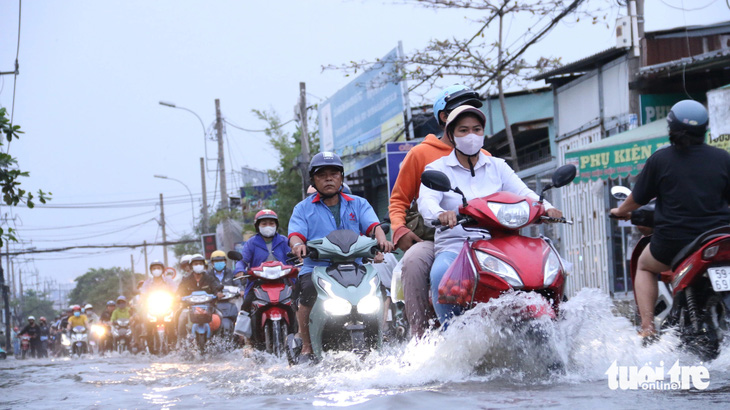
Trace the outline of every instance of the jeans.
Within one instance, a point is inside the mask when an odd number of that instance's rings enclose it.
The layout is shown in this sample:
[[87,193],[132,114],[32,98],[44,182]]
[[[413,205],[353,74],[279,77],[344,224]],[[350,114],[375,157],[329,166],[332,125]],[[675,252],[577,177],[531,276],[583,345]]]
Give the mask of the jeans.
[[411,336],[418,337],[422,336],[428,327],[428,320],[433,316],[429,302],[429,280],[430,272],[434,259],[434,245],[433,241],[423,241],[415,244],[404,254],[402,268],[402,286],[403,286],[406,317],[410,327]]
[[459,305],[449,304],[442,304],[438,303],[438,288],[441,280],[451,264],[454,262],[458,255],[457,253],[451,252],[442,252],[437,254],[430,272],[431,294],[433,305],[435,311],[443,328],[444,328],[450,318],[461,313],[461,309]]

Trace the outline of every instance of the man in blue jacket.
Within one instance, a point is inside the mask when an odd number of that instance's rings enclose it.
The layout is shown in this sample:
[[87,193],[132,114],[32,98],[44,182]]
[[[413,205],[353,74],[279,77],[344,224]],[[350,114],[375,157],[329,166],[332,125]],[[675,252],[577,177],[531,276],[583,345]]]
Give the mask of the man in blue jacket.
[[[247,241],[244,245],[242,252],[242,259],[236,263],[234,271],[234,276],[246,272],[249,268],[260,266],[263,262],[272,261],[279,261],[286,264],[287,255],[291,250],[289,246],[287,237],[277,233],[279,227],[278,216],[273,210],[267,209],[262,209],[255,216],[254,224],[257,234]],[[245,288],[242,310],[249,311],[253,300],[254,294],[250,291],[253,286],[254,281],[249,280]]]

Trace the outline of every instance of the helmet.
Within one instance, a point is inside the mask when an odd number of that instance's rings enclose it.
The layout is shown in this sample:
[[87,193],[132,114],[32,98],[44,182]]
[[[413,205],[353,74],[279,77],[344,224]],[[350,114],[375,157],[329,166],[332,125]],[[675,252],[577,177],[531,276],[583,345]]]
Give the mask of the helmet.
[[667,116],[667,121],[670,131],[686,131],[691,134],[697,136],[704,136],[707,129],[709,119],[707,109],[700,103],[693,100],[684,100],[675,104],[671,109]]
[[34,316],[29,316],[27,320],[30,320],[28,321],[33,320],[34,322],[35,318]]
[[341,192],[345,194],[350,195],[352,194],[352,192],[348,184],[347,184],[343,182]]
[[277,214],[273,210],[267,209],[263,209],[256,213],[254,221],[254,225],[257,232],[259,232],[259,222],[264,219],[271,219],[275,221],[278,229],[279,222]]
[[163,269],[164,269],[164,265],[161,261],[157,260],[155,260],[151,262],[149,266],[150,268],[150,269],[154,266],[159,266]]
[[189,264],[191,260],[192,256],[193,255],[185,254],[187,255],[183,255],[180,260],[180,265]]
[[310,162],[309,169],[309,174],[311,178],[320,168],[327,167],[334,167],[340,170],[344,175],[344,165],[338,155],[332,152],[320,152],[315,155]]
[[196,261],[200,261],[205,262],[205,258],[200,254],[193,254],[190,261],[191,264]]
[[442,91],[436,99],[433,105],[433,113],[436,120],[439,125],[444,126],[445,124],[440,118],[439,113],[445,110],[450,111],[459,106],[464,105],[470,105],[478,108],[482,106],[478,93],[470,88],[460,84],[456,84],[446,88]]
[[117,300],[117,302],[123,301],[124,302],[128,301],[127,300],[125,296],[124,295],[120,295],[116,300]]
[[39,320],[42,321],[46,321],[47,319],[43,316],[41,316]]
[[222,260],[224,261],[227,260],[225,252],[221,250],[217,250],[211,253],[211,261]]
[[115,301],[111,300],[107,301],[106,305],[109,306],[114,306],[116,305]]
[[93,306],[90,304],[86,304],[84,307],[84,309],[93,309]]
[[79,311],[81,310],[81,306],[77,305],[73,305],[71,309],[73,311]]

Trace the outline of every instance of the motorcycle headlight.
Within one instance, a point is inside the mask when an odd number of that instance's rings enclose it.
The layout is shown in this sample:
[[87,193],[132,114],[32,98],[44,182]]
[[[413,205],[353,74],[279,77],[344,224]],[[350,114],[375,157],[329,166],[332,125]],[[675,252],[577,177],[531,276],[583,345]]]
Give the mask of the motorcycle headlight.
[[514,288],[520,288],[524,286],[517,272],[507,263],[483,251],[476,250],[475,253],[481,268],[498,276],[503,279]]
[[261,274],[262,277],[272,280],[280,278],[287,275],[292,269],[283,269],[279,266],[274,267],[263,267]]
[[561,265],[558,257],[552,249],[551,249],[546,260],[544,268],[544,286],[550,286],[555,280],[558,274],[561,270]]
[[92,333],[96,335],[98,337],[103,337],[106,331],[105,327],[100,325],[92,325],[91,328]]
[[167,314],[171,310],[173,302],[173,298],[171,294],[167,292],[155,292],[150,294],[147,300],[147,307],[149,314],[156,316],[161,316]]
[[522,201],[515,204],[508,204],[493,202],[488,202],[488,206],[492,212],[496,215],[499,222],[503,225],[509,228],[518,228],[528,223],[530,211],[528,203],[526,201]]
[[360,300],[357,305],[357,309],[358,313],[363,314],[371,314],[376,312],[380,310],[381,303],[380,299],[376,296],[376,292],[378,288],[378,277],[373,277],[369,284],[371,288],[369,294]]
[[62,334],[61,340],[61,344],[65,346],[69,346],[71,344],[69,339],[67,335],[66,334]]
[[350,314],[352,310],[352,305],[349,301],[337,296],[333,293],[331,284],[321,278],[318,278],[318,284],[325,292],[330,297],[323,302],[324,311],[334,316],[340,316]]

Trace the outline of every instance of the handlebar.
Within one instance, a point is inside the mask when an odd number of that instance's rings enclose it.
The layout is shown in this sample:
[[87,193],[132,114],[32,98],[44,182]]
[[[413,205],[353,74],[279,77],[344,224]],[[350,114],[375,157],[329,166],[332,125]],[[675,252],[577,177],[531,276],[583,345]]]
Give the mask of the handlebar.
[[570,225],[574,224],[572,220],[567,220],[565,217],[555,218],[547,216],[541,216],[541,220],[543,221],[557,223],[565,223]]
[[[431,224],[436,227],[437,227],[437,232],[442,232],[448,229],[451,229],[451,227],[444,225],[442,225],[440,219],[436,219],[431,221]],[[457,213],[457,225],[463,225],[467,223],[472,221],[472,218],[469,217],[464,215],[458,215]]]

